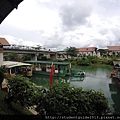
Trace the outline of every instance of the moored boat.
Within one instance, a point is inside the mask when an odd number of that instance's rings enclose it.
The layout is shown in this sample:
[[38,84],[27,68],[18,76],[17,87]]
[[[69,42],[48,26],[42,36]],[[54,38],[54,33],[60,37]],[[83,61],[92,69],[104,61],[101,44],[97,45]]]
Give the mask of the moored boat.
[[120,80],[120,61],[113,61],[113,69],[110,74],[110,77],[115,78]]
[[85,77],[86,75],[85,71],[77,69],[71,69],[71,76],[74,77]]
[[71,72],[70,71],[70,67],[71,67],[70,63],[66,62],[59,62],[45,61],[37,61],[31,60],[33,61],[25,61],[25,63],[29,63],[32,64],[33,70],[33,74],[44,75],[50,75],[52,65],[54,65],[54,77],[63,77],[70,76]]
[[75,77],[85,77],[85,72],[81,70],[81,71],[78,72],[72,75]]
[[5,77],[6,79],[16,75],[31,76],[32,76],[32,65],[27,63],[12,61],[3,61],[3,66],[5,73]]

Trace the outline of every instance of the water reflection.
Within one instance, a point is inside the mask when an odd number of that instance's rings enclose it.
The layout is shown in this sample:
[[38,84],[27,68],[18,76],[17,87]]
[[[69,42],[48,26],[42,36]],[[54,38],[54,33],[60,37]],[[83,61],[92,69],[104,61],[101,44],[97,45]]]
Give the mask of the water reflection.
[[78,81],[82,81],[86,78],[84,77],[70,77],[69,80],[71,82]]
[[[85,89],[93,89],[98,91],[102,91],[108,100],[111,106],[111,112],[112,110],[113,114],[117,114],[120,115],[120,87],[117,85],[116,84],[109,76],[112,69],[112,68],[105,67],[107,68],[101,67],[76,67],[76,69],[83,70],[86,72],[86,77],[82,78],[68,78],[70,77],[65,78],[55,77],[53,78],[53,82],[58,81],[56,80],[60,81],[64,79],[70,86],[79,87],[81,87]],[[40,86],[42,85],[44,86],[48,86],[49,84],[49,76],[33,76],[33,78],[31,78],[31,81]]]
[[[30,80],[31,81],[37,85],[40,86],[47,86],[48,88],[49,84],[50,76],[36,75],[35,75],[31,77]],[[56,82],[62,82],[64,79],[65,82],[69,84],[70,82],[69,77],[53,77],[53,83]]]

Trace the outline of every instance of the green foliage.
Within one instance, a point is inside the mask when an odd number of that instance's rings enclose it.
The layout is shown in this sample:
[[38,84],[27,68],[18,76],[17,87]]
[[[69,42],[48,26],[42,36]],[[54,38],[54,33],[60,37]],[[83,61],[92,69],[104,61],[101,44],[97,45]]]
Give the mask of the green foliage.
[[55,62],[62,62],[62,60],[58,58],[51,61]]
[[49,89],[44,89],[40,91],[41,93],[41,95],[36,99],[38,100],[37,103],[36,111],[41,115],[103,115],[107,114],[107,113],[110,108],[109,109],[109,104],[106,97],[104,95],[101,91],[89,90],[85,90],[82,88],[76,88],[67,86],[63,86],[59,84],[55,84]]
[[79,60],[77,64],[80,65],[85,66],[89,66],[91,64],[90,60],[86,58],[81,58],[83,59]]
[[92,64],[97,64],[99,60],[100,59],[96,56],[89,56],[88,59]]
[[106,49],[98,49],[98,52],[100,52],[100,55],[102,56],[106,54],[107,54],[108,50]]
[[88,66],[93,65],[113,65],[113,61],[117,61],[118,59],[116,57],[112,57],[108,59],[107,58],[103,58],[101,59],[96,56],[87,56],[89,57],[75,58],[70,58],[66,60],[72,63],[72,65]]
[[9,60],[14,61],[12,60],[16,61],[18,59],[18,55],[15,53],[8,53],[7,55],[9,59]]
[[41,60],[47,60],[47,57],[45,56],[41,56]]
[[17,75],[19,76],[15,76],[11,78],[8,80],[10,88],[9,89],[9,90],[8,94],[6,98],[8,102],[11,102],[18,103],[22,106],[24,107],[28,107],[34,105],[35,101],[35,99],[34,99],[36,96],[38,88],[31,82],[30,82],[28,78],[21,76]]
[[76,48],[74,47],[72,47],[68,48],[68,46],[65,50],[67,55],[70,55],[72,57],[76,57],[78,52]]
[[5,100],[5,98],[7,94],[8,93],[2,90],[0,90],[0,115],[33,115],[30,111],[26,109],[21,107],[20,105],[15,103],[11,104],[7,104]]
[[42,46],[38,45],[36,46],[38,47],[34,47],[36,51],[37,50],[41,50],[42,48]]
[[0,85],[1,85],[5,77],[4,70],[4,69],[1,65],[0,70]]
[[30,82],[28,78],[21,76],[17,76],[13,77],[8,80],[10,88],[6,99],[8,103],[15,103],[19,104],[24,107],[29,107],[34,105],[38,106],[36,107],[36,111],[41,115],[102,115],[107,114],[107,113],[109,109],[109,105],[107,99],[101,91],[89,90],[85,90],[82,88],[69,87],[69,86],[64,79],[61,79],[61,82],[57,81],[54,83],[52,87],[48,88],[43,88],[37,87],[31,82]]
[[22,62],[29,60],[31,60],[31,55],[29,54],[23,54],[22,57]]

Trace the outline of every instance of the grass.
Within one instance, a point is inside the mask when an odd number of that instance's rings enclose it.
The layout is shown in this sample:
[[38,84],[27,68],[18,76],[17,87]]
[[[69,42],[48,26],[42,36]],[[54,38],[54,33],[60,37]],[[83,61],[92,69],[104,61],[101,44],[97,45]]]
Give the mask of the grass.
[[7,92],[5,92],[5,91],[0,89],[0,115],[34,115],[27,109],[23,108],[19,105],[14,103],[10,104],[7,104],[5,100],[5,95],[6,97]]

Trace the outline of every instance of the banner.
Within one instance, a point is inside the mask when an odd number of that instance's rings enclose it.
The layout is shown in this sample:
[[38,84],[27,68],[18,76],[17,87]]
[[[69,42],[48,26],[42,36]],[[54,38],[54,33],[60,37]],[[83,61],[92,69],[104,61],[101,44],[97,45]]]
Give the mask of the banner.
[[52,86],[53,81],[54,69],[54,65],[52,63],[52,66],[50,76],[50,86]]

